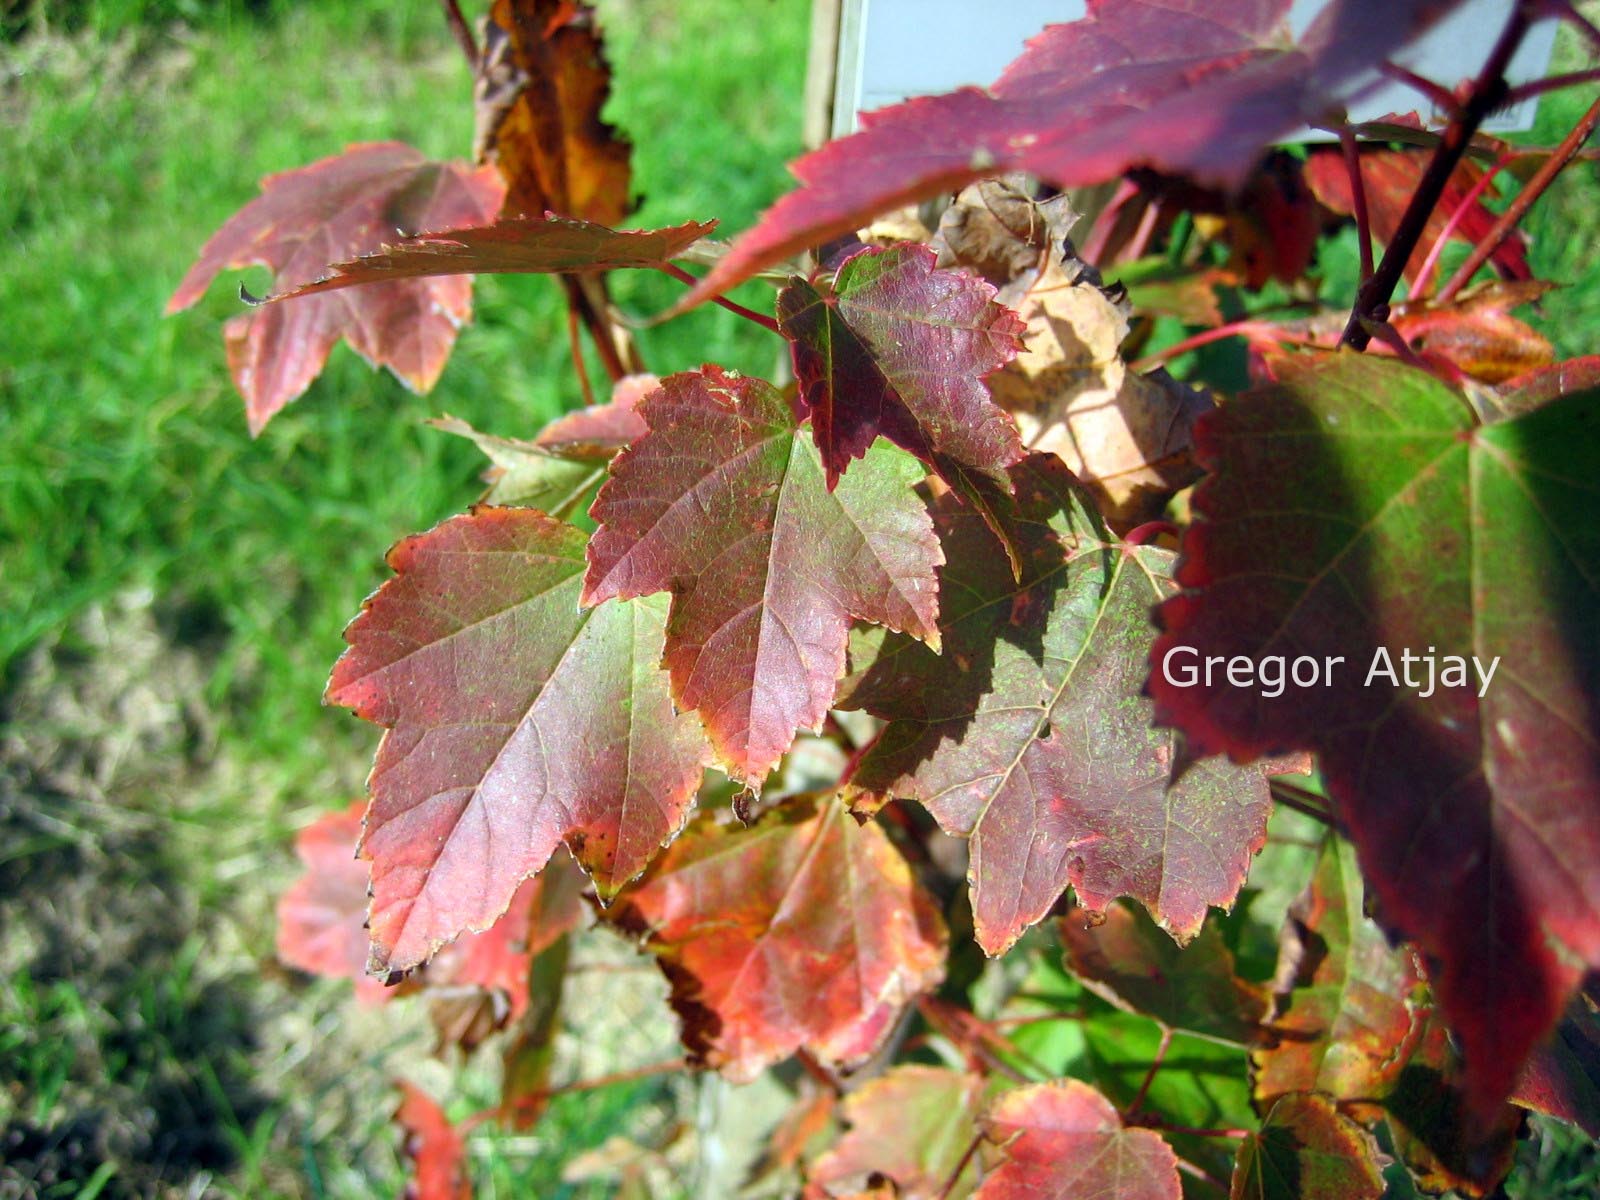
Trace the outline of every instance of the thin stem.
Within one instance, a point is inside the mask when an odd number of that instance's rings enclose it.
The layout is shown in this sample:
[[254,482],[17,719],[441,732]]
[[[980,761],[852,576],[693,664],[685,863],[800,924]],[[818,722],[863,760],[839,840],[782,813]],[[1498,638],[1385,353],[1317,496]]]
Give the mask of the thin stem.
[[1371,336],[1385,344],[1403,361],[1413,366],[1428,370],[1428,366],[1412,348],[1401,333],[1386,319],[1370,318],[1363,321],[1363,326]]
[[936,1195],[936,1200],[947,1200],[953,1193],[963,1174],[984,1140],[984,1134],[980,1130],[971,1140],[961,1158]]
[[1448,182],[1482,120],[1503,103],[1508,89],[1503,74],[1528,30],[1529,19],[1524,5],[1516,5],[1486,64],[1456,114],[1452,118],[1374,274],[1360,288],[1341,341],[1357,350],[1365,350],[1373,336],[1368,322],[1386,320],[1392,293]]
[[1252,1136],[1251,1131],[1245,1129],[1221,1127],[1215,1128],[1200,1128],[1173,1124],[1155,1116],[1148,1116],[1127,1123],[1166,1133],[1195,1137],[1236,1139],[1240,1140]]
[[569,304],[567,318],[570,352],[586,407],[596,403],[583,354],[579,331],[579,318],[576,308]]
[[1274,801],[1332,828],[1338,828],[1338,821],[1325,806],[1325,800],[1316,794],[1279,780],[1272,780],[1270,784],[1270,792]]
[[615,337],[611,320],[585,289],[579,276],[567,274],[560,277],[571,310],[575,311],[589,334],[609,378],[614,383],[631,373],[629,366],[624,362]]
[[1462,265],[1439,292],[1439,303],[1448,302],[1466,285],[1481,266],[1490,259],[1552,182],[1573,159],[1600,123],[1600,99],[1598,97],[1498,219]]
[[1133,1123],[1138,1116],[1152,1084],[1170,1048],[1174,1031],[1169,1027],[1163,1026],[1160,1041],[1155,1055],[1138,1090],[1124,1112],[1124,1123]]
[[473,32],[460,7],[458,0],[441,0],[447,23],[466,57],[470,68],[476,73],[480,65],[480,55]]
[[[782,332],[775,320],[762,314],[758,313],[723,296],[711,297],[712,302],[781,336]],[[694,275],[673,263],[659,264],[658,269],[692,287],[700,281]]]
[[1453,114],[1460,110],[1460,99],[1447,88],[1397,63],[1385,62],[1379,66],[1380,72],[1419,91],[1431,101],[1440,113]]
[[1462,220],[1484,193],[1500,171],[1514,161],[1515,155],[1508,151],[1501,156],[1474,184],[1463,197],[1445,223],[1411,285],[1407,299],[1413,301],[1425,296],[1427,285],[1449,239]]
[[1282,340],[1281,331],[1271,324],[1255,318],[1246,318],[1201,332],[1141,358],[1130,364],[1130,369],[1137,373],[1144,373],[1187,352],[1229,337],[1257,335],[1272,340]]
[[1339,139],[1352,193],[1352,205],[1357,226],[1360,261],[1360,279],[1363,284],[1371,278],[1374,268],[1371,228],[1363,176],[1360,165],[1360,152],[1353,133],[1347,124],[1339,128]]
[[1511,90],[1507,103],[1515,103],[1555,90],[1600,81],[1600,68],[1593,68],[1585,70],[1550,76],[1523,84]]
[[1162,203],[1158,196],[1149,201],[1132,238],[1117,257],[1123,261],[1136,261],[1143,256],[1153,236],[1161,215]]

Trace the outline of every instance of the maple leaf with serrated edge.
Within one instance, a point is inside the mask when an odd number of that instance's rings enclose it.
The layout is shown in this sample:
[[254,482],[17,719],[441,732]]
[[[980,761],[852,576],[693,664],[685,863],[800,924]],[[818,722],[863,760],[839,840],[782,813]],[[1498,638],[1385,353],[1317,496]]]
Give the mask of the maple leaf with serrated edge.
[[962,187],[978,178],[1022,170],[1063,188],[1101,183],[1142,165],[1229,187],[1239,184],[1266,147],[1307,123],[1326,122],[1352,94],[1379,80],[1376,69],[1408,40],[1456,6],[1459,0],[1395,0],[1376,15],[1363,0],[1333,0],[1296,41],[1289,32],[1290,0],[1093,0],[1084,20],[1047,27],[988,91],[968,87],[949,94],[918,98],[861,117],[862,132],[827,144],[790,164],[802,187],[780,199],[679,305],[680,309],[714,297],[773,262],[864,225],[879,213]]
[[789,341],[796,375],[831,490],[851,460],[861,457],[880,434],[933,465],[944,460],[996,475],[1023,455],[1015,424],[991,399],[981,379],[1016,356],[1024,326],[1012,312],[995,302],[993,285],[963,271],[937,270],[933,250],[920,244],[861,249],[842,262],[829,278],[822,274],[809,281],[793,276],[776,300],[779,325]]
[[472,1183],[467,1169],[465,1140],[461,1131],[451,1123],[441,1107],[429,1095],[413,1084],[401,1082],[401,1102],[394,1116],[404,1135],[402,1151],[413,1167],[413,1178],[407,1183],[407,1200],[472,1200]]
[[985,1115],[984,1126],[989,1140],[1001,1148],[1002,1161],[975,1193],[977,1200],[1030,1200],[1037,1197],[1093,1196],[1107,1200],[1178,1200],[1182,1193],[1176,1155],[1159,1134],[1149,1129],[1125,1128],[1115,1107],[1092,1087],[1074,1079],[1023,1087],[1000,1096]]
[[346,632],[350,647],[334,669],[326,697],[387,728],[369,782],[372,796],[361,853],[372,863],[371,971],[409,970],[459,933],[486,928],[501,913],[521,880],[541,869],[563,841],[606,899],[642,869],[687,818],[708,752],[693,716],[676,714],[659,667],[666,606],[655,599],[579,608],[585,536],[536,510],[483,508],[401,542],[388,556],[397,576],[380,588]]
[[716,222],[690,222],[677,226],[651,230],[619,230],[547,213],[543,218],[514,218],[471,227],[451,228],[381,243],[368,253],[338,261],[328,258],[314,276],[278,289],[263,301],[268,305],[357,286],[417,278],[506,273],[561,274],[631,268],[661,268],[715,228]]
[[786,400],[768,383],[710,367],[669,377],[635,409],[650,430],[619,455],[590,513],[600,526],[589,545],[583,603],[672,592],[664,659],[678,704],[699,713],[720,761],[734,778],[756,788],[803,728],[817,728],[831,705],[843,669],[850,617],[902,630],[937,646],[935,567],[943,560],[930,518],[912,486],[925,474],[914,459],[885,445],[875,446],[830,493],[819,456]]
[[[262,179],[262,194],[229,219],[208,242],[166,306],[169,315],[195,304],[220,270],[260,264],[271,268],[276,289],[289,292],[324,275],[329,263],[372,251],[395,233],[488,223],[499,208],[504,189],[494,168],[430,161],[410,146],[389,142],[352,145],[342,154]],[[269,307],[231,319],[224,328],[230,371],[245,401],[250,431],[257,434],[277,411],[302,394],[320,372],[334,345],[343,338],[373,366],[386,366],[414,391],[430,390],[445,365],[459,327],[471,316],[471,280],[459,278],[425,282],[395,282],[348,297],[328,298],[290,307]]]
[[1179,948],[1144,912],[1121,902],[1107,909],[1102,918],[1087,921],[1082,911],[1070,911],[1058,922],[1067,966],[1087,988],[1118,1007],[1147,1015],[1169,1028],[1235,1044],[1249,1045],[1258,1039],[1268,1000],[1262,988],[1240,978],[1234,970],[1234,959],[1215,922],[1208,922],[1188,945]]
[[[1387,924],[1418,944],[1429,962],[1432,984],[1463,1047],[1476,1105],[1487,1112],[1510,1091],[1529,1053],[1556,1023],[1586,967],[1600,966],[1600,663],[1600,529],[1592,519],[1600,494],[1600,411],[1594,393],[1570,395],[1514,420],[1480,427],[1460,393],[1425,373],[1384,358],[1348,355],[1280,363],[1280,383],[1239,398],[1199,423],[1196,451],[1211,473],[1197,490],[1178,580],[1186,592],[1162,605],[1149,685],[1161,720],[1183,728],[1197,754],[1227,753],[1239,761],[1289,748],[1314,750]],[[1220,675],[1179,687],[1161,666],[1171,654],[1259,660],[1272,655],[1344,659],[1320,686],[1289,684],[1276,699]],[[1403,654],[1458,658],[1459,676],[1437,675],[1429,696]],[[1373,675],[1381,652],[1391,657],[1396,676]]]
[[1270,1108],[1260,1130],[1249,1133],[1241,1140],[1230,1190],[1230,1200],[1376,1200],[1385,1193],[1385,1186],[1371,1138],[1353,1121],[1341,1114],[1327,1098],[1312,1094],[1297,1094],[1283,1097]]
[[848,1067],[866,1059],[886,1038],[905,1004],[943,979],[947,936],[935,903],[914,877],[909,866],[875,823],[859,824],[840,803],[830,799],[818,802],[794,801],[769,811],[750,827],[719,826],[703,815],[657,861],[643,880],[623,894],[609,916],[624,928],[644,935],[672,984],[672,1002],[682,1018],[684,1043],[693,1057],[736,1081],[749,1081],[769,1065],[803,1048],[826,1062]]
[[981,520],[946,496],[932,506],[947,560],[941,574],[943,658],[907,640],[870,633],[852,641],[853,673],[838,706],[864,709],[891,722],[854,764],[847,783],[858,802],[869,808],[890,796],[916,800],[928,808],[946,831],[971,838],[970,881],[977,939],[988,954],[1001,954],[1030,925],[1044,917],[1070,882],[1084,906],[1099,910],[1123,894],[1137,899],[1176,937],[1186,941],[1198,931],[1209,905],[1231,905],[1264,834],[1270,803],[1266,776],[1255,769],[1203,763],[1168,788],[1176,752],[1171,732],[1151,729],[1152,708],[1140,695],[1151,640],[1150,607],[1171,592],[1171,553],[1151,547],[1128,547],[1110,538],[1088,498],[1057,459],[1041,454],[1011,468],[1025,566],[1020,584],[1013,581],[998,543]]
[[[896,1195],[907,1200],[933,1200],[937,1197],[966,1195],[976,1183],[980,1165],[966,1154],[976,1134],[985,1099],[986,1083],[979,1075],[939,1067],[905,1063],[851,1091],[844,1100],[843,1116],[851,1128],[810,1169],[807,1179],[814,1193],[832,1196],[877,1175],[893,1181]],[[957,1169],[963,1167],[952,1188],[946,1189]]]

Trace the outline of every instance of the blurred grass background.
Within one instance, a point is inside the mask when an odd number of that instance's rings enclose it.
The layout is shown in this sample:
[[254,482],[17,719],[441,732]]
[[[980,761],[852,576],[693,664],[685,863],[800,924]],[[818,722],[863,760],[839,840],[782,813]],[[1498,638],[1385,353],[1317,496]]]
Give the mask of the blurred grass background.
[[[256,179],[367,140],[399,138],[437,156],[464,156],[471,139],[470,79],[433,0],[0,0],[0,494],[0,895],[10,911],[0,930],[0,1196],[372,1196],[398,1188],[388,1079],[413,1067],[427,1036],[417,1013],[352,1011],[346,986],[289,981],[271,963],[271,904],[293,873],[291,831],[360,790],[375,732],[318,704],[345,622],[383,577],[382,550],[471,502],[482,462],[473,447],[421,424],[447,410],[494,434],[524,435],[578,400],[557,289],[549,279],[505,277],[480,281],[477,310],[434,394],[418,398],[341,347],[314,388],[252,441],[224,366],[219,324],[236,310],[235,279],[220,279],[199,309],[165,320],[162,306],[206,236],[256,192]],[[617,78],[610,118],[634,137],[640,225],[716,216],[734,233],[788,186],[783,164],[798,151],[807,0],[599,0]],[[560,1100],[533,1138],[491,1149],[480,1173],[507,1194],[607,1195],[608,1184],[561,1182],[560,1161],[686,1099],[648,1081]],[[1576,275],[1600,236],[1591,163],[1560,182],[1531,220],[1539,273],[1579,285],[1548,300],[1542,325],[1567,354],[1594,350],[1600,286]],[[775,356],[770,337],[716,309],[640,333],[645,360],[662,371],[715,362],[766,374]],[[1533,1195],[1589,1195],[1561,1166],[1567,1143],[1541,1131]],[[618,277],[622,305],[643,314],[664,309],[678,286],[657,276]],[[1534,140],[1555,141],[1589,99],[1578,93],[1545,98]],[[660,995],[636,975],[618,1002],[624,1024],[643,1028]]]

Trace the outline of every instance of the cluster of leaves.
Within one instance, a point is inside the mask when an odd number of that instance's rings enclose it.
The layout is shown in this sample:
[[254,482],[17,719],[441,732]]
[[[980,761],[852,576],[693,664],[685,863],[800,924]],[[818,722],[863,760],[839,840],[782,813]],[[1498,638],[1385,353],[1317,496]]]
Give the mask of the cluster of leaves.
[[[470,307],[470,272],[556,273],[613,378],[614,394],[523,440],[443,421],[493,460],[485,502],[391,550],[393,574],[351,625],[326,696],[385,728],[366,800],[301,834],[308,874],[282,900],[279,954],[293,966],[430,996],[442,1042],[472,1048],[503,1029],[503,1104],[478,1118],[527,1127],[547,1100],[569,943],[596,917],[655,957],[670,984],[689,1066],[743,1081],[794,1055],[810,1070],[764,1168],[810,1196],[1379,1196],[1389,1155],[1423,1188],[1484,1195],[1503,1178],[1524,1107],[1596,1126],[1595,1022],[1581,986],[1600,961],[1600,536],[1590,518],[1600,491],[1600,359],[1563,363],[1510,309],[1541,294],[1513,228],[1484,203],[1504,167],[1554,174],[1582,145],[1518,153],[1475,133],[1536,5],[1517,5],[1483,75],[1454,94],[1444,135],[1401,117],[1296,157],[1267,147],[1368,87],[1385,59],[1450,5],[1334,3],[1295,41],[1284,0],[1239,5],[1103,0],[1084,21],[1048,28],[992,88],[908,102],[794,164],[803,185],[729,248],[705,241],[711,223],[625,231],[628,147],[600,118],[608,81],[591,12],[570,0],[496,0],[479,38],[457,25],[477,74],[479,165],[433,163],[396,144],[369,145],[277,177],[212,239],[172,300],[182,308],[223,268],[265,262],[275,292],[225,330],[229,360],[255,429],[306,388],[339,338],[421,390],[431,386]],[[767,382],[710,366],[646,376],[604,289],[605,270],[662,269],[782,338],[793,381]],[[1311,301],[1319,231],[1348,215],[1386,246],[1348,321],[1235,316],[1267,283]],[[425,1197],[468,1192],[462,1130],[412,1088],[399,1111]],[[1247,339],[1255,387],[1224,398],[1143,367],[1235,332]],[[1122,180],[1083,245],[1115,287],[1071,250],[1065,186]],[[822,242],[817,263],[784,265],[771,318],[722,299],[725,288]],[[1498,278],[1475,288],[1428,285],[1448,239],[1469,242]],[[1345,668],[1263,690],[1256,676],[1290,658]],[[1129,365],[1160,316],[1199,332]],[[959,189],[935,229],[888,209]],[[1274,801],[1321,824],[1314,838],[1270,833]],[[1219,666],[1186,684],[1164,669],[1168,659]],[[1382,651],[1408,663],[1403,679],[1366,670]],[[1411,301],[1391,307],[1387,277],[1410,279]],[[697,282],[677,259],[715,263]]]

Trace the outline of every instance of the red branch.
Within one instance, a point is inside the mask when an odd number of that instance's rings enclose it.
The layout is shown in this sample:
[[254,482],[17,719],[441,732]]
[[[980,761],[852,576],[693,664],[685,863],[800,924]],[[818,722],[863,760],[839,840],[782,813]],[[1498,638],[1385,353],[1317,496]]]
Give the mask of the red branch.
[[441,0],[447,23],[466,57],[470,67],[475,75],[480,65],[480,55],[473,32],[461,9],[457,0]]

